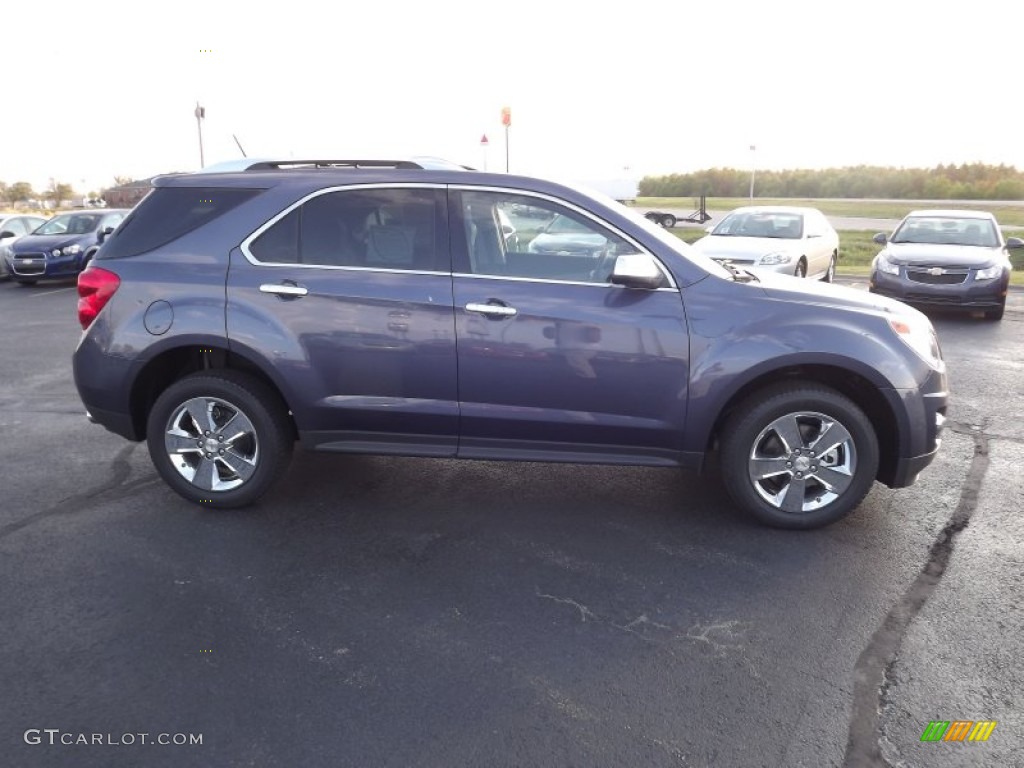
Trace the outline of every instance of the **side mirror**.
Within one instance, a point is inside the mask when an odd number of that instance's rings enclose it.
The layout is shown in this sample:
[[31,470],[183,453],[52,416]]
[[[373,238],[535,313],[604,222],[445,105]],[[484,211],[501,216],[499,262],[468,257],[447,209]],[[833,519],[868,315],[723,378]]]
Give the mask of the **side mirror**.
[[[1019,249],[1024,248],[1024,239],[1016,237],[1010,237],[1006,239],[1005,247],[1008,249]],[[0,233],[0,237],[4,236]]]
[[629,288],[655,289],[664,285],[664,277],[653,257],[644,253],[631,253],[618,255],[609,281],[613,284],[622,285]]
[[[3,230],[5,231],[0,232],[0,239],[11,238],[15,236],[14,232],[7,230]],[[1010,238],[1013,239],[1015,238]]]
[[109,226],[99,231],[97,238],[97,243],[103,243],[109,235],[113,232],[115,228]]
[[879,245],[886,245],[888,241],[886,234],[882,233],[878,233],[872,237],[873,242]]

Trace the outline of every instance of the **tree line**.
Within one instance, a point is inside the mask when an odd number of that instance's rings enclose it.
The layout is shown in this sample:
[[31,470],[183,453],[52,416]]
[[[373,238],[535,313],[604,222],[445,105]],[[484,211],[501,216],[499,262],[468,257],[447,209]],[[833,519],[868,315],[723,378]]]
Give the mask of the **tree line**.
[[[51,178],[45,189],[38,191],[34,189],[31,183],[24,181],[19,181],[9,184],[0,180],[0,200],[12,205],[31,200],[47,200],[56,203],[72,199],[76,195],[72,185]],[[126,176],[114,176],[114,186],[130,183],[132,179]],[[99,196],[94,192],[89,192],[87,196],[91,198]]]
[[[1024,200],[1024,173],[1011,166],[974,163],[957,165],[938,165],[933,168],[901,168],[874,166],[859,166],[813,170],[805,169],[755,171],[755,194],[760,197],[795,198],[850,198]],[[691,173],[644,177],[639,184],[639,195],[646,197],[688,197],[704,194],[711,197],[746,197],[750,191],[751,171],[731,168],[711,168]]]

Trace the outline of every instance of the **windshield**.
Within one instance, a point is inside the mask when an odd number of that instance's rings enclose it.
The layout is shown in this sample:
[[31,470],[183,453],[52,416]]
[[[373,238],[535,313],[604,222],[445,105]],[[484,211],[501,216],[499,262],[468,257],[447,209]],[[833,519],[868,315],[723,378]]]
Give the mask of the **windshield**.
[[715,236],[736,236],[781,239],[800,239],[803,235],[803,215],[798,213],[775,211],[738,211],[730,214],[713,229],[711,234]]
[[936,216],[915,216],[906,218],[893,235],[890,242],[895,243],[909,243],[976,246],[983,247],[998,247],[1000,243],[993,221],[989,219]]
[[53,218],[33,233],[37,235],[84,234],[94,231],[97,227],[101,217],[97,215],[81,214],[64,214]]

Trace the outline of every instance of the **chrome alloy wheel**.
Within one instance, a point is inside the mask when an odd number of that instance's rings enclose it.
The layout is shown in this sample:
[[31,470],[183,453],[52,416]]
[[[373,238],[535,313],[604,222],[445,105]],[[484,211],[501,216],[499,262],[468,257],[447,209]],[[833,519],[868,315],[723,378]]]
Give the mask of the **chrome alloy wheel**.
[[802,411],[786,414],[774,420],[758,434],[753,443],[748,462],[748,476],[757,493],[773,507],[790,514],[807,513],[828,505],[841,496],[851,484],[857,468],[857,457],[853,438],[848,430],[832,417],[816,412]]
[[190,483],[200,489],[213,492],[232,490],[244,484],[255,472],[259,458],[259,443],[253,423],[241,410],[226,400],[213,397],[198,397],[186,401],[173,411],[165,429],[164,444],[169,459],[179,474]]

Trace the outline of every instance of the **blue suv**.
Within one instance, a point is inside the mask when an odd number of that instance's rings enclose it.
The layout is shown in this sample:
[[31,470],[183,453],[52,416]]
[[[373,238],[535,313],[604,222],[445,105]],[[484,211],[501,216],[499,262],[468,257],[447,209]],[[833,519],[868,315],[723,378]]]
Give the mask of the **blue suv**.
[[10,270],[14,280],[25,285],[31,285],[41,279],[73,277],[82,271],[98,251],[103,242],[123,220],[128,211],[121,209],[108,209],[101,211],[77,212],[60,214],[52,218],[30,234],[20,239],[11,247]]
[[[715,263],[620,204],[544,180],[474,171],[435,161],[250,161],[234,172],[167,176],[130,214],[79,278],[79,316],[84,332],[74,356],[75,383],[91,419],[132,441],[146,440],[156,470],[176,492],[195,503],[224,508],[249,504],[265,493],[286,467],[296,439],[308,449],[375,454],[702,468],[716,450],[726,488],[734,502],[767,525],[808,529],[833,522],[856,508],[876,480],[894,488],[910,485],[937,454],[947,401],[945,370],[932,326],[923,314],[896,301],[836,286],[747,272]],[[530,248],[530,243],[555,219],[571,221],[582,248]]]

